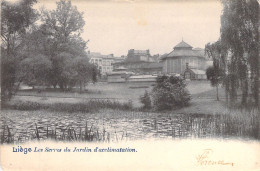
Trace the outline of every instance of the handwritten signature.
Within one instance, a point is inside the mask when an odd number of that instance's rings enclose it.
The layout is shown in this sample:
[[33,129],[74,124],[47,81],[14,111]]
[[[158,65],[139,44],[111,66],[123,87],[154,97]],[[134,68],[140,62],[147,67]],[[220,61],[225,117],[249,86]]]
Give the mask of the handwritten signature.
[[226,162],[223,160],[219,160],[211,159],[212,155],[215,152],[211,149],[204,149],[202,153],[198,155],[196,159],[197,159],[198,164],[202,166],[217,165],[227,165],[234,166],[234,163],[232,162]]

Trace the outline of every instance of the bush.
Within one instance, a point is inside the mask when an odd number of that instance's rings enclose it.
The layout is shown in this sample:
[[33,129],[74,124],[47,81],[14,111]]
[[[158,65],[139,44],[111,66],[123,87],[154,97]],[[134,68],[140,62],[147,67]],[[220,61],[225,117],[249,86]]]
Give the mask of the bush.
[[151,109],[151,99],[147,90],[146,89],[144,95],[140,97],[140,101],[143,105],[143,108],[146,109]]
[[44,109],[53,111],[64,112],[86,112],[86,113],[98,111],[99,109],[103,109],[105,108],[110,109],[125,110],[129,110],[133,109],[132,102],[132,101],[125,102],[121,102],[109,100],[91,100],[87,102],[69,103],[59,103],[47,104],[43,104],[35,102],[27,101],[19,101],[12,104],[9,104],[6,108],[18,110],[28,110],[26,111],[35,110],[39,110]]
[[187,89],[186,90],[186,85],[183,79],[179,77],[173,76],[160,76],[157,78],[157,82],[155,86],[152,91],[153,103],[155,110],[169,110],[178,107],[183,107],[188,105],[191,98],[191,97]]
[[48,107],[48,109],[52,111],[65,112],[70,112],[68,113],[75,112],[88,112],[86,113],[92,112],[96,110],[94,105],[93,107],[92,105],[92,107],[88,104],[90,103],[53,103],[55,104],[50,104]]
[[29,101],[19,101],[15,103],[16,104],[11,105],[11,109],[12,108],[16,110],[39,110],[44,108],[44,105],[41,105],[40,103]]

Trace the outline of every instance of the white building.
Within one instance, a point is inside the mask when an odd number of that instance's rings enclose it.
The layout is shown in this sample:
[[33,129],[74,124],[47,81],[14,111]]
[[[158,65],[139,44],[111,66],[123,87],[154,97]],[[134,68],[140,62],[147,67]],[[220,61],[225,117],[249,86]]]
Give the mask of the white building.
[[113,55],[113,54],[106,55],[102,55],[101,53],[96,52],[92,52],[88,51],[88,56],[90,60],[90,62],[96,64],[98,68],[100,71],[101,75],[107,75],[105,74],[109,73],[113,71],[113,66],[112,64],[114,63],[115,59]]

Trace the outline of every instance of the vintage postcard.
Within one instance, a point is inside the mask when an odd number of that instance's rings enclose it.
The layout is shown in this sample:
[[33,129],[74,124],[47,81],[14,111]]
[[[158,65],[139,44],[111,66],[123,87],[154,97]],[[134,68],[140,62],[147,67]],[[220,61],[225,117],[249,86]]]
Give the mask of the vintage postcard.
[[260,9],[258,0],[105,0],[99,1],[89,0],[1,0],[1,99],[0,122],[0,170],[6,171],[13,170],[30,171],[111,170],[216,170],[255,171],[260,170],[260,110],[259,106],[260,50]]

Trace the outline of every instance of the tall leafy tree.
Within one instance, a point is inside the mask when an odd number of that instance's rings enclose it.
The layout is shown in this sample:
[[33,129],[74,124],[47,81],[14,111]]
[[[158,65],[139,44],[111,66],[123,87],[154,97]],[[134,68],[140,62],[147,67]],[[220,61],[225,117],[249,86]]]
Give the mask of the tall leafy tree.
[[208,43],[205,47],[205,52],[207,56],[213,60],[213,66],[208,68],[207,69],[206,71],[207,79],[210,80],[212,86],[216,87],[216,93],[217,101],[219,101],[218,88],[220,84],[222,84],[225,74],[225,58],[223,54],[222,53],[223,50],[221,49],[223,48],[220,43],[220,41],[217,41],[217,42],[210,44],[212,43]]
[[41,27],[42,32],[44,33],[53,48],[51,55],[54,59],[56,55],[62,52],[66,52],[75,55],[75,53],[78,55],[84,53],[86,46],[86,42],[79,36],[83,30],[83,26],[86,24],[83,18],[83,13],[81,13],[77,10],[76,6],[73,6],[70,1],[60,0],[62,1],[57,2],[57,8],[50,11],[43,9],[41,13],[41,20],[43,23]]
[[242,105],[246,104],[248,100],[249,91],[252,92],[255,105],[259,105],[259,4],[257,0],[226,0],[222,1],[224,6],[223,13],[221,17],[221,35],[220,39],[221,43],[225,50],[227,65],[227,74],[225,84],[227,90],[233,103],[236,99],[238,87],[242,92]]
[[48,27],[48,31],[62,43],[67,43],[72,35],[76,35],[80,34],[83,30],[83,27],[85,23],[83,19],[83,14],[78,11],[76,6],[72,6],[71,1],[66,1],[62,0],[58,2],[57,1],[57,6],[56,10],[46,11],[47,10],[42,10],[42,20],[44,23],[44,25]]
[[41,15],[41,19],[43,23],[40,28],[42,32],[45,36],[47,40],[48,44],[47,43],[48,49],[48,55],[52,63],[51,73],[49,77],[51,83],[55,88],[57,84],[62,90],[68,86],[67,75],[70,71],[66,72],[66,63],[76,57],[86,57],[86,44],[87,42],[83,40],[80,36],[81,32],[83,31],[83,27],[85,23],[83,17],[83,13],[81,13],[77,10],[76,6],[73,6],[70,1],[60,0],[62,1],[57,2],[57,8],[50,11],[43,9]]
[[216,87],[216,93],[217,101],[219,101],[219,97],[218,90],[219,86],[222,82],[224,75],[224,73],[222,69],[218,67],[215,68],[214,66],[212,67],[207,68],[206,73],[207,79],[210,80],[212,86]]
[[17,81],[19,86],[19,84],[22,81],[17,78],[17,70],[20,60],[21,43],[24,37],[32,24],[36,21],[37,15],[36,11],[32,7],[36,2],[36,0],[22,0],[14,4],[3,0],[1,3],[1,38],[2,42],[1,47],[1,97],[2,105],[6,100],[10,100],[13,95],[17,89]]
[[20,76],[18,77],[23,77],[23,82],[30,86],[42,85],[46,85],[47,84],[47,80],[48,72],[50,71],[51,67],[51,61],[45,56],[41,54],[35,54],[29,57],[28,57],[21,61],[20,66]]
[[73,59],[69,64],[73,73],[73,77],[71,77],[71,79],[75,79],[75,83],[79,86],[81,93],[83,90],[83,89],[88,82],[91,81],[95,82],[96,80],[97,73],[97,69],[95,65],[94,64],[90,64],[88,58],[84,57],[77,57]]

